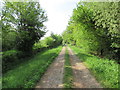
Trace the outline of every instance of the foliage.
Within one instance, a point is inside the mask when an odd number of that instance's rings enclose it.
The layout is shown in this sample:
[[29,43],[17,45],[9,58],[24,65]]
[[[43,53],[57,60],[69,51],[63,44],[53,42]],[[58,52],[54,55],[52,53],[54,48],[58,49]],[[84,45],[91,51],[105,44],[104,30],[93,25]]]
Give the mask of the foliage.
[[40,40],[40,41],[34,44],[33,49],[33,54],[35,54],[42,51],[47,50],[47,47],[44,41],[45,40]]
[[6,32],[8,33],[2,32],[3,36],[2,37],[2,50],[5,51],[13,49],[15,49],[15,48],[14,45],[15,47],[15,43],[16,33],[14,32]]
[[109,50],[109,54],[113,56],[113,58],[119,59],[120,47],[120,42],[119,44],[120,40],[120,36],[119,23],[120,19],[119,18],[119,4],[120,2],[109,2],[105,3],[99,3],[101,4],[97,3],[91,4],[89,5],[94,5],[90,7],[94,10],[93,15],[94,18],[93,19],[95,23],[96,27],[96,28],[100,28],[100,27],[104,30],[102,31],[106,33],[105,34],[104,36],[108,38],[109,38],[109,43],[106,43],[110,45],[108,46]]
[[4,73],[9,70],[14,66],[16,65],[19,60],[25,56],[26,55],[21,52],[16,50],[8,50],[10,51],[6,51],[2,53],[2,69],[3,71],[2,72]]
[[118,65],[115,61],[106,59],[102,59],[96,56],[91,55],[87,53],[82,49],[78,48],[74,46],[71,46],[72,49],[80,59],[80,60],[84,62],[85,64],[91,71],[97,79],[104,87],[105,88],[118,88],[118,69],[119,63]]
[[53,38],[53,45],[50,47],[55,47],[61,45],[62,44],[62,40],[63,40],[61,36],[62,35],[56,35],[58,34],[51,33],[51,37]]
[[8,50],[10,51],[3,52],[2,59],[2,65],[3,73],[7,71],[12,64],[13,63],[17,61],[18,60],[17,56],[18,52],[15,50]]
[[46,47],[51,48],[56,47],[62,44],[62,37],[60,35],[54,34],[52,32],[51,36],[45,38],[44,43],[45,41]]
[[61,50],[62,47],[61,46],[50,50],[47,50],[41,53],[39,53],[28,61],[22,63],[12,70],[11,70],[4,74],[3,78],[1,79],[3,80],[2,83],[2,87],[5,88],[34,88],[34,87],[38,81],[44,73],[49,65],[53,62],[53,61],[58,55]]
[[42,40],[41,40],[37,43],[35,43],[33,49],[47,48],[53,48],[58,46],[62,44],[62,37],[60,35],[54,34],[52,32],[51,36],[47,37],[46,37]]
[[41,44],[40,41],[36,43],[35,43],[33,47],[33,51],[34,50],[41,48]]
[[65,59],[65,61],[64,70],[65,68],[64,73],[64,77],[63,81],[64,85],[64,88],[69,88],[69,89],[73,87],[73,77],[72,73],[73,75],[72,70],[69,57],[68,50],[66,50]]
[[115,59],[119,62],[120,44],[119,42],[120,38],[120,32],[118,28],[119,26],[119,20],[118,16],[119,12],[118,13],[119,8],[118,6],[119,2],[83,2],[79,2],[76,9],[73,10],[73,14],[68,23],[68,25],[66,29],[63,33],[64,44],[65,43],[69,43],[67,44],[75,45],[81,48],[82,48],[88,52],[92,54],[97,55],[101,57],[106,57],[111,59]]
[[66,31],[63,32],[63,40],[64,38],[63,44],[67,43],[70,44],[74,45],[74,43],[75,45],[74,40],[72,32],[73,34],[73,28],[71,28],[72,26],[73,25],[69,26],[68,26]]
[[79,5],[77,9],[74,9],[73,14],[73,15],[70,20],[69,22],[66,30],[64,34],[63,32],[63,39],[72,44],[73,45],[75,45],[83,48],[87,51],[89,52],[91,51],[95,51],[99,48],[98,44],[100,43],[97,38],[100,38],[96,35],[96,31],[95,33],[93,28],[91,28],[92,23],[90,22],[93,22],[89,19],[91,19],[91,17],[86,15],[86,13],[88,14],[90,13],[91,15],[89,8],[88,10],[85,6],[84,8],[82,5],[80,7]]
[[44,43],[45,41],[46,47],[50,48],[48,47],[52,47],[54,40],[52,37],[46,37]]
[[[3,50],[7,50],[15,48],[21,51],[26,52],[30,52],[32,51],[32,47],[34,43],[38,41],[45,33],[45,26],[43,24],[47,19],[47,17],[45,13],[41,8],[39,3],[37,2],[31,2],[27,1],[25,2],[5,2],[2,11],[2,17],[1,22],[2,22],[3,42]],[[8,38],[12,36],[14,38]],[[7,34],[11,34],[12,35],[9,35]],[[7,37],[5,36],[7,35]]]

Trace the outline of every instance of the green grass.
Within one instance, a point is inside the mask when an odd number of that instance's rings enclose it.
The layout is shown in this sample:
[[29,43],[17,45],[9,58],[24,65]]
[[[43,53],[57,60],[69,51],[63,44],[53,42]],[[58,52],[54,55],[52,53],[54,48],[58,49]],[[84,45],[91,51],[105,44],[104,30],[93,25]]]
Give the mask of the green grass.
[[40,79],[41,77],[47,69],[48,67],[52,62],[58,55],[62,48],[61,45],[60,47],[45,51],[43,53],[39,53],[32,58],[28,61],[25,61],[27,62],[21,64],[17,67],[12,70],[11,70],[4,74],[3,78],[1,79],[3,80],[2,85],[3,88],[34,88],[36,84]]
[[64,88],[70,88],[68,89],[72,88],[73,84],[72,81],[73,83],[73,79],[72,70],[69,58],[68,50],[66,49],[65,59],[64,72],[64,77],[63,81],[64,85]]
[[101,58],[97,57],[98,56],[91,55],[85,52],[81,49],[74,46],[70,46],[75,53],[79,58],[80,60],[84,62],[84,63],[89,69],[96,78],[101,84],[104,88],[118,88],[118,65],[115,61]]

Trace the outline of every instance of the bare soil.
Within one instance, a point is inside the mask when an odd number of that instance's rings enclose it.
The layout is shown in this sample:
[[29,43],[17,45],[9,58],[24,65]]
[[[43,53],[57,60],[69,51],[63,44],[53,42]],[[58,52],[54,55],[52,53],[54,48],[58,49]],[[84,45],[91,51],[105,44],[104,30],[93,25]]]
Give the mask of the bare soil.
[[46,72],[40,80],[38,84],[37,84],[35,88],[63,88],[63,83],[62,85],[63,81],[61,80],[63,80],[64,66],[64,60],[65,62],[64,58],[65,52],[66,47],[63,47],[63,48],[59,55],[55,60],[50,66]]
[[95,77],[92,76],[90,72],[85,66],[83,63],[84,62],[81,62],[78,58],[72,51],[68,46],[68,49],[70,58],[71,66],[73,70],[73,83],[74,87],[72,88],[102,88],[102,86],[96,81]]

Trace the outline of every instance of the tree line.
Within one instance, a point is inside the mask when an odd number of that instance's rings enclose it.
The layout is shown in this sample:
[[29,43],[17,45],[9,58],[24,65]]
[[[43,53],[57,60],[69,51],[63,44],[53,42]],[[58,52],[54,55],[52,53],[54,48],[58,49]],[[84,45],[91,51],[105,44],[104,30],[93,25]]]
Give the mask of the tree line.
[[77,8],[74,9],[73,12],[72,16],[71,16],[66,29],[63,33],[63,35],[64,43],[71,44],[71,45],[75,45],[90,53],[101,57],[105,57],[110,59],[114,59],[118,61],[119,63],[120,53],[120,39],[119,18],[119,6],[120,2],[80,2],[77,4]]

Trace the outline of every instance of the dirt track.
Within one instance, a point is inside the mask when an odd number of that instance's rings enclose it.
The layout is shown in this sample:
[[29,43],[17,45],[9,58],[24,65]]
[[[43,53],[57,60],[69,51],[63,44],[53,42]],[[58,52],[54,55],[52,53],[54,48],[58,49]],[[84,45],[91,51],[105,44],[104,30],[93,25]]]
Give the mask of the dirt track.
[[62,82],[63,78],[64,68],[64,63],[65,59],[64,61],[65,49],[66,49],[64,46],[63,48],[59,55],[56,59],[50,66],[47,71],[43,76],[40,81],[36,86],[35,88],[62,88],[63,86]]
[[74,88],[103,88],[101,86],[96,80],[90,73],[90,72],[85,66],[78,58],[72,51],[69,47],[68,49],[70,58],[71,65],[73,70],[73,78],[74,76],[73,80]]
[[[36,86],[35,88],[37,89],[40,88],[63,88],[63,84],[64,70],[64,64],[65,60],[64,59],[66,47],[63,47],[63,48],[59,55],[55,60],[50,66],[39,82]],[[91,74],[90,72],[85,66],[72,51],[68,46],[69,57],[70,56],[71,67],[73,70],[73,83],[74,87],[72,88],[102,88],[101,86]]]

